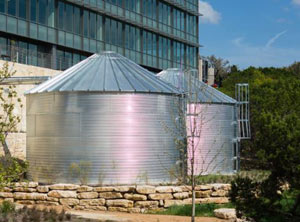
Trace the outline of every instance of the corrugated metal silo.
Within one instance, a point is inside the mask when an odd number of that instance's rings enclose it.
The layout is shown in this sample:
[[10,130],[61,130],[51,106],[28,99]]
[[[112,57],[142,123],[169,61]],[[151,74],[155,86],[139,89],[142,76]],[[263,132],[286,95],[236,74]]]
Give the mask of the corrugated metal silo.
[[[223,174],[233,174],[238,168],[238,156],[239,154],[237,136],[237,129],[236,100],[222,93],[216,89],[207,85],[196,78],[197,75],[193,75],[194,71],[184,72],[180,69],[167,69],[158,74],[161,79],[165,80],[181,90],[185,91],[187,96],[186,113],[187,136],[194,139],[189,141],[188,154],[188,168],[191,173],[191,158],[194,156],[195,158],[194,170],[195,174],[214,174],[218,173]],[[194,150],[195,155],[192,156]],[[194,143],[194,146],[190,144]]]
[[26,93],[27,105],[27,157],[30,167],[30,177],[40,182],[80,183],[99,184],[132,184],[149,183],[154,184],[167,182],[171,180],[168,170],[174,166],[179,157],[174,144],[174,138],[163,129],[162,122],[172,129],[173,123],[169,113],[180,98],[178,90],[160,79],[150,72],[121,55],[111,52],[105,52],[101,54],[96,54],[83,61]]

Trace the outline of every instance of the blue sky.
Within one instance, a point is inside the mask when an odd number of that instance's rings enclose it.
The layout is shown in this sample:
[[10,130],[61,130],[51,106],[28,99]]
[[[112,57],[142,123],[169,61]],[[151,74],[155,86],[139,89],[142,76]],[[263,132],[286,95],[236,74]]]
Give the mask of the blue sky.
[[200,54],[204,56],[213,55],[226,59],[242,68],[246,68],[249,66],[273,66],[277,67],[286,66],[296,61],[300,61],[300,0],[200,0],[200,12],[205,15],[200,18],[199,36],[200,44],[204,46],[200,50]]

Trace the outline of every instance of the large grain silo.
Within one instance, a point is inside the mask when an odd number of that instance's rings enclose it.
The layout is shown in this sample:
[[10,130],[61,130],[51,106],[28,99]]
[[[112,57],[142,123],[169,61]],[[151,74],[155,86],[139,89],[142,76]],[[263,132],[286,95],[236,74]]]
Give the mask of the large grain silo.
[[178,152],[175,147],[172,135],[167,132],[161,124],[167,125],[171,130],[174,126],[170,114],[174,107],[174,103],[178,103],[179,97],[179,91],[150,72],[121,55],[111,52],[105,52],[90,57],[37,87],[27,92],[27,157],[30,167],[29,174],[31,178],[43,183],[58,182],[100,184],[137,184],[146,183],[155,184],[167,182],[172,182],[168,171],[175,166],[178,161]]
[[231,174],[238,170],[239,160],[237,121],[236,107],[237,101],[214,88],[207,85],[196,78],[197,74],[192,71],[184,72],[177,68],[165,70],[158,74],[161,79],[165,80],[181,90],[185,91],[186,97],[186,123],[188,142],[188,147],[187,151],[189,172],[191,172],[191,159],[195,156],[194,170],[195,174]]

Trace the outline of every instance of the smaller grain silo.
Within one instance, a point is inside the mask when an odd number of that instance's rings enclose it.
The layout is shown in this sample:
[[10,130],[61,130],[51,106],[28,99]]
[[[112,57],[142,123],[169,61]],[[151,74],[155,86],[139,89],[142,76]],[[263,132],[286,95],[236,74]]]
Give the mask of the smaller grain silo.
[[180,69],[175,68],[162,71],[158,75],[161,79],[165,80],[181,90],[185,92],[186,106],[186,126],[188,142],[187,154],[188,158],[188,163],[189,174],[191,171],[191,158],[195,157],[194,171],[196,175],[203,174],[231,174],[238,170],[239,160],[237,121],[236,107],[237,101],[214,88],[207,85],[196,78],[196,71],[185,72]]
[[177,89],[130,60],[118,54],[111,52],[104,52],[92,56],[28,92],[26,96],[27,104],[27,157],[30,167],[29,173],[30,177],[40,182],[47,183],[52,182],[71,183],[106,184],[137,184],[146,183],[155,184],[172,182],[168,171],[178,163],[179,156],[174,144],[174,138],[163,129],[162,123],[175,130],[170,115],[171,111],[174,115],[173,106],[180,98],[180,93]]

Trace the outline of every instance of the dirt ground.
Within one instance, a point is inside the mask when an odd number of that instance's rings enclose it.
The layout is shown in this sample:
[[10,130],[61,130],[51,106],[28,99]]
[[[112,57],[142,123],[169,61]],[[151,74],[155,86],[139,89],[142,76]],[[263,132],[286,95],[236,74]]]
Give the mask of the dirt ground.
[[[125,222],[189,222],[191,221],[190,217],[176,216],[164,215],[142,214],[131,214],[127,213],[111,212],[96,212],[76,211],[71,211],[71,214],[81,216],[79,217],[93,219],[97,219],[104,222],[106,221]],[[218,218],[206,217],[197,217],[195,222],[226,222],[226,220],[216,219]]]

